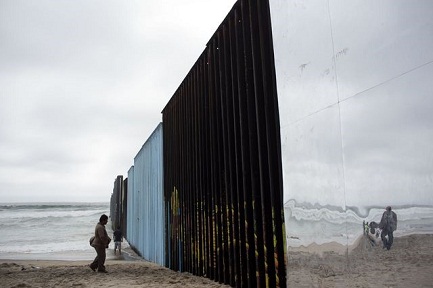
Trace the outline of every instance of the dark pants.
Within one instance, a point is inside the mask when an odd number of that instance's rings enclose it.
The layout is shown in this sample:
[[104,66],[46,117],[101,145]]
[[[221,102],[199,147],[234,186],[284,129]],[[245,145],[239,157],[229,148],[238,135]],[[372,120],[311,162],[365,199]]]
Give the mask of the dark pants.
[[[381,238],[383,243],[384,248],[387,248],[387,250],[391,250],[390,249],[393,243],[393,231],[389,229],[383,229],[381,234]],[[385,237],[388,236],[388,239]]]
[[94,269],[98,268],[98,271],[105,271],[105,267],[104,265],[106,258],[106,248],[101,246],[96,246],[93,248],[95,248],[97,255],[94,260],[90,265],[91,268]]

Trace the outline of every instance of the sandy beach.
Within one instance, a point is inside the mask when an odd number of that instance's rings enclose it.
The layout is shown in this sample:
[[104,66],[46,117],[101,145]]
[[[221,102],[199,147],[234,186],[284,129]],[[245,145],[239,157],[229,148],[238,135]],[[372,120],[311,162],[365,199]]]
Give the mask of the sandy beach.
[[[25,287],[84,287],[88,288],[97,287],[118,287],[122,288],[131,287],[156,287],[160,288],[167,287],[230,287],[204,277],[200,277],[184,272],[180,273],[151,262],[145,261],[140,257],[128,246],[122,250],[122,255],[115,255],[111,249],[107,249],[107,259],[105,265],[108,273],[100,273],[92,271],[88,266],[93,259],[85,260],[45,260],[37,260],[29,254],[29,259],[22,259],[22,257],[17,259],[0,259],[0,287],[10,288]],[[61,256],[57,255],[62,259],[67,259],[71,255],[65,254]],[[94,252],[92,257],[97,256]]]
[[94,272],[87,266],[90,261],[17,260],[13,261],[9,260],[0,260],[0,271],[1,287],[82,287],[156,287],[160,288],[165,287],[229,287],[218,283],[206,278],[195,276],[189,273],[179,273],[152,263],[144,261],[114,260],[107,260],[106,266],[109,273],[100,273]]
[[[326,252],[320,256],[316,253],[311,254],[304,251],[289,251],[288,282],[288,287],[433,287],[433,235],[412,235],[396,238],[392,249],[388,251],[379,246],[372,246],[364,237],[349,255],[344,255]],[[94,272],[87,266],[91,261],[16,260],[0,260],[0,271],[1,287],[151,287],[230,287],[206,278],[195,276],[189,273],[180,273],[147,261],[121,257],[114,257],[106,261],[107,274]]]

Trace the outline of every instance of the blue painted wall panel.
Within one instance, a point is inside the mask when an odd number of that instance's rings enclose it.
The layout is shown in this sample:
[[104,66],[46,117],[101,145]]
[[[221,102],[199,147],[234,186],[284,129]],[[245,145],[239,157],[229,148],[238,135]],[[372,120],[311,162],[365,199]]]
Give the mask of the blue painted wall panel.
[[128,221],[128,238],[129,243],[139,252],[144,259],[162,265],[165,263],[165,245],[164,225],[165,221],[163,195],[163,170],[162,131],[162,123],[160,123],[139,151],[134,159],[134,165],[128,173],[128,209],[129,214]]
[[128,181],[127,185],[128,185],[127,189],[129,193],[127,195],[127,227],[128,227],[127,231],[126,238],[131,246],[135,246],[138,240],[137,233],[138,230],[137,219],[138,218],[137,213],[138,210],[135,204],[138,201],[135,201],[136,193],[134,193],[134,165],[128,170]]

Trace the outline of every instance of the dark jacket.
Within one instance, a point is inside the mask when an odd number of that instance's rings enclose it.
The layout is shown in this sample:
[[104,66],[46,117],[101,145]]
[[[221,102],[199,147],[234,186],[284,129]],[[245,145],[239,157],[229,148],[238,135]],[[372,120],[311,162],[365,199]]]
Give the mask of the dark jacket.
[[92,244],[93,247],[98,246],[104,247],[108,247],[109,242],[110,244],[111,239],[108,235],[106,231],[105,226],[100,223],[98,223],[95,228],[95,238]]
[[123,237],[122,232],[119,230],[115,230],[113,234],[114,241],[117,242],[121,242]]
[[379,224],[379,228],[382,229],[390,230],[391,231],[395,231],[397,228],[397,217],[396,213],[391,210],[389,212],[388,210],[383,213],[381,220]]

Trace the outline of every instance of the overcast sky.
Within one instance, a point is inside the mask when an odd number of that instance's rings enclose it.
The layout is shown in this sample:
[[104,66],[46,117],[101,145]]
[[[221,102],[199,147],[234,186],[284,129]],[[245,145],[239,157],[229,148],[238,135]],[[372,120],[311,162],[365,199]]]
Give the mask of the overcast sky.
[[36,1],[14,0],[0,0],[0,203],[23,202],[109,201],[116,175],[127,175],[127,171],[133,164],[133,158],[161,120],[161,112],[164,107],[204,49],[207,42],[234,4],[236,0],[154,0],[136,1],[42,0]]

